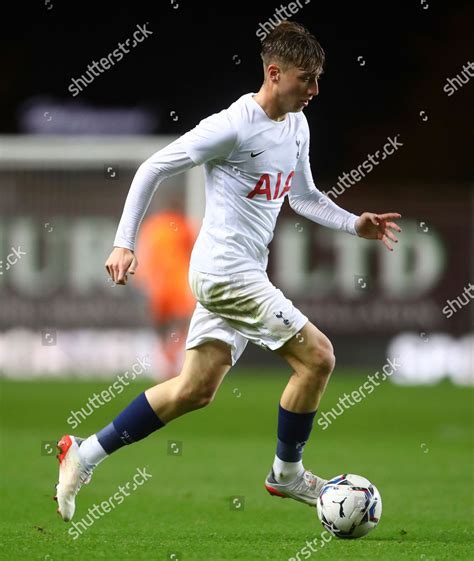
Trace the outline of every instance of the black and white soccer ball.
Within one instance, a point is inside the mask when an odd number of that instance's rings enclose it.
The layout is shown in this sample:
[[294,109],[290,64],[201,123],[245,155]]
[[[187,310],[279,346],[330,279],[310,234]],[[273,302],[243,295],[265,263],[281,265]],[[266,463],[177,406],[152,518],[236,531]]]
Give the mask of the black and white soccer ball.
[[353,474],[343,474],[329,480],[322,488],[317,503],[317,513],[322,524],[330,533],[339,538],[351,539],[365,536],[378,525],[382,512],[382,502],[380,494],[376,487],[367,479],[361,476]]

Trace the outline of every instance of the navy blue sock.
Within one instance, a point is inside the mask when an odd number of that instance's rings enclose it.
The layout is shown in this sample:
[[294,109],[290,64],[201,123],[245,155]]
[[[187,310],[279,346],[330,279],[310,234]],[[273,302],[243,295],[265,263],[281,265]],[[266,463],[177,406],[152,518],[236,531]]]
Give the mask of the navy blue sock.
[[158,417],[152,408],[143,392],[136,398],[108,425],[96,434],[98,441],[107,453],[110,454],[122,446],[136,442],[146,437],[153,432],[165,425]]
[[317,410],[309,413],[297,413],[288,411],[279,404],[278,429],[278,440],[276,453],[277,457],[284,461],[291,462],[297,462],[301,460],[304,447],[310,435]]

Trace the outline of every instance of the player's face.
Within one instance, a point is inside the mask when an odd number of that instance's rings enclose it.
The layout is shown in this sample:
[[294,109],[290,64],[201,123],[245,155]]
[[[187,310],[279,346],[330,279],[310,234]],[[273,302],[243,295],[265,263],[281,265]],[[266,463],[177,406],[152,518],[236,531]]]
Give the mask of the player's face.
[[282,106],[286,112],[297,112],[302,110],[308,106],[310,100],[319,93],[318,82],[319,76],[310,71],[295,67],[290,67],[285,70],[281,70],[278,92],[278,96]]

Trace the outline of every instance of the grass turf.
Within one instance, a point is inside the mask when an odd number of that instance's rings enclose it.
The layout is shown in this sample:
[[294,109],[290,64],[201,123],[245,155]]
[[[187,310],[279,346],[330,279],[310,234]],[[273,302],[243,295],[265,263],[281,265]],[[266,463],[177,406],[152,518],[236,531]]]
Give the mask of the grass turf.
[[[50,381],[20,382],[1,380],[1,502],[0,559],[56,561],[67,558],[77,560],[278,560],[299,559],[429,561],[472,560],[473,478],[473,390],[454,387],[449,382],[427,387],[401,388],[387,381],[337,419],[324,431],[317,424],[304,454],[305,466],[326,478],[346,471],[367,476],[380,490],[384,504],[380,526],[365,539],[324,543],[315,510],[296,502],[269,496],[262,485],[274,456],[277,403],[287,377],[236,368],[229,373],[212,405],[183,417],[139,443],[123,448],[97,468],[91,483],[79,492],[74,523],[88,514],[88,509],[108,499],[131,479],[138,468],[144,468],[152,477],[99,519],[74,540],[67,530],[72,527],[58,518],[52,497],[57,476],[57,461],[49,444],[67,431],[84,437],[108,423],[132,398],[151,384],[147,382],[136,383],[92,414],[73,432],[66,422],[71,410],[79,410],[93,393],[105,389],[110,382]],[[339,396],[358,387],[366,379],[361,375],[345,376],[338,372],[331,381],[319,411],[326,411],[336,404]],[[302,550],[309,539],[313,549]],[[172,453],[179,445],[181,454]],[[178,443],[171,449],[169,440]]]

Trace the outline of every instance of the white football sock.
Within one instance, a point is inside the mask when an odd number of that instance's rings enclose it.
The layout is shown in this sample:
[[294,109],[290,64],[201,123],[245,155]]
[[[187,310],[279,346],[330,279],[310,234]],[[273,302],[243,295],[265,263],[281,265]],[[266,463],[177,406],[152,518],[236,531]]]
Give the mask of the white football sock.
[[94,434],[89,437],[83,441],[79,448],[81,457],[90,465],[95,466],[108,456],[98,440],[96,434]]
[[295,479],[305,471],[303,465],[302,460],[295,462],[286,462],[282,460],[275,455],[273,466],[273,471],[276,479],[278,483],[285,484],[289,483]]

